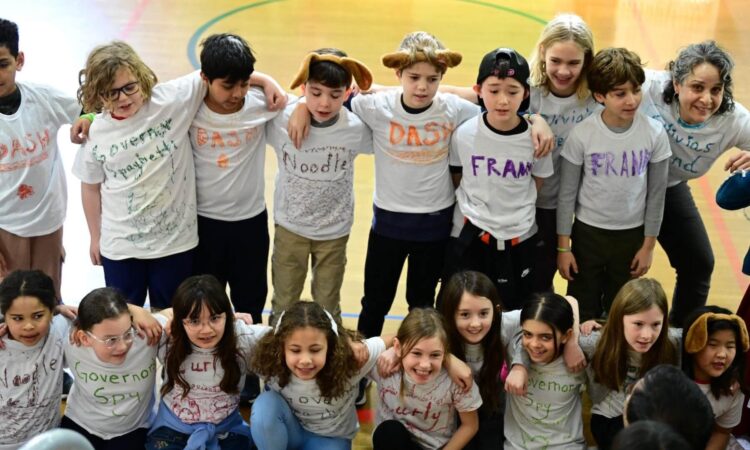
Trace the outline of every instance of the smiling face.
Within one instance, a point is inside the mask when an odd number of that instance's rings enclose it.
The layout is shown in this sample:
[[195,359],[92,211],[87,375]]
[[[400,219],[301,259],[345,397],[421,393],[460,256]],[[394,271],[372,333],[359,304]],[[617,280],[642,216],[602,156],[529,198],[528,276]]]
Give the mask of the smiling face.
[[455,319],[456,327],[460,335],[465,342],[471,344],[476,344],[481,342],[487,334],[490,329],[494,315],[494,313],[492,301],[485,297],[476,296],[468,292],[464,292],[455,313]]
[[[86,346],[91,347],[99,360],[106,363],[118,365],[124,363],[126,357],[132,346],[133,341],[126,338],[132,327],[132,321],[129,313],[124,313],[115,318],[105,319],[93,326],[89,332],[94,338],[88,334],[79,330],[82,343]],[[109,347],[103,342],[112,338],[119,338],[113,346]]]
[[509,131],[518,125],[521,119],[518,115],[518,111],[522,103],[529,93],[519,81],[509,77],[503,78],[499,78],[495,76],[490,76],[483,81],[481,85],[475,85],[474,90],[482,99],[487,110],[487,119],[490,125],[495,128],[502,131]]
[[682,83],[674,82],[675,91],[678,96],[680,118],[688,124],[699,124],[709,119],[721,107],[724,91],[724,85],[720,78],[719,70],[713,65],[707,62],[695,66],[691,72]]
[[[144,98],[140,86],[136,91],[129,95],[124,92],[118,92],[116,99],[114,96],[114,91],[123,89],[138,83],[137,79],[127,67],[120,67],[117,71],[114,80],[110,86],[108,92],[101,94],[103,103],[112,115],[122,119],[132,117],[144,105]],[[112,98],[108,97],[111,93]]]
[[445,347],[438,337],[431,337],[418,340],[410,349],[403,349],[397,339],[394,339],[394,349],[401,360],[404,372],[415,384],[425,384],[436,378],[440,373],[445,355]]
[[546,75],[548,79],[548,88],[555,95],[561,97],[566,97],[575,93],[583,66],[585,54],[581,47],[572,40],[555,42],[543,50]]
[[349,96],[350,90],[343,86],[336,88],[331,88],[315,81],[309,81],[301,86],[305,99],[307,108],[315,121],[320,122],[324,122],[336,116],[339,112],[344,103]]
[[244,99],[250,87],[249,79],[232,82],[228,81],[227,78],[217,78],[210,82],[205,75],[201,74],[201,76],[208,88],[208,93],[204,103],[210,110],[219,114],[230,114],[239,111],[242,107],[244,103]]
[[527,352],[532,362],[539,364],[546,364],[551,362],[559,355],[558,351],[560,346],[566,342],[573,330],[568,330],[568,333],[563,334],[546,323],[536,320],[530,319],[524,321],[522,325],[522,345]]
[[284,347],[285,361],[287,366],[294,376],[303,380],[313,380],[317,375],[325,366],[328,347],[328,342],[325,333],[321,330],[317,328],[307,326],[302,328],[295,329],[284,341]]
[[639,353],[645,353],[649,351],[658,338],[662,330],[664,323],[664,314],[657,306],[653,306],[646,310],[635,314],[623,316],[623,330],[625,339],[630,348]]
[[36,344],[48,334],[51,320],[52,320],[52,312],[45,306],[41,302],[38,298],[29,296],[21,296],[16,298],[6,312],[5,319],[8,329],[11,338],[27,346],[32,346]]
[[419,109],[428,107],[437,93],[442,74],[435,66],[427,62],[418,62],[400,71],[396,71],[403,90],[403,101],[409,108]]
[[694,375],[697,381],[704,382],[710,382],[712,378],[716,378],[722,375],[731,365],[736,355],[737,349],[736,337],[734,331],[729,329],[724,329],[713,332],[709,337],[706,346],[693,356],[693,361]]
[[598,93],[593,94],[596,100],[604,105],[604,110],[602,113],[602,118],[605,123],[612,127],[625,128],[631,125],[642,98],[641,86],[635,86],[631,81],[615,86],[615,87],[605,95]]
[[201,304],[201,308],[199,316],[195,318],[187,318],[183,319],[183,327],[191,343],[200,348],[209,350],[215,348],[221,340],[225,332],[226,318],[226,313],[212,313],[205,305]]

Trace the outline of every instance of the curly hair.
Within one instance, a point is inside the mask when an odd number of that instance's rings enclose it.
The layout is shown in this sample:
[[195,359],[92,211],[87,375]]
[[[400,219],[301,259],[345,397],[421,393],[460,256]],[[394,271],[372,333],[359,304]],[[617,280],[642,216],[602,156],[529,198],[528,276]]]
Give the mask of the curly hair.
[[356,334],[337,324],[338,333],[333,329],[331,319],[322,306],[314,302],[301,300],[289,307],[278,320],[274,331],[265,335],[259,342],[255,351],[252,362],[253,371],[262,377],[274,378],[283,389],[290,381],[292,373],[286,363],[285,342],[296,330],[308,327],[321,331],[326,337],[327,345],[325,365],[316,376],[316,383],[323,398],[331,399],[344,395],[350,387],[351,380],[360,370],[349,342],[358,338]]
[[219,385],[222,391],[228,393],[237,393],[244,367],[240,365],[241,354],[238,350],[234,324],[234,311],[225,290],[213,275],[199,275],[188,278],[179,285],[172,301],[174,316],[171,323],[170,336],[165,363],[167,377],[161,389],[161,394],[165,395],[172,390],[176,383],[183,389],[183,398],[190,392],[190,386],[181,374],[181,367],[187,356],[192,353],[192,344],[187,334],[183,320],[188,319],[199,319],[204,307],[212,315],[224,313],[226,316],[223,334],[215,349],[214,360],[219,360],[224,373]]
[[111,87],[119,69],[124,68],[130,71],[138,83],[145,102],[149,100],[153,88],[157,82],[157,76],[141,59],[130,45],[122,41],[113,41],[113,42],[94,48],[88,57],[84,68],[79,73],[79,88],[77,92],[78,101],[82,105],[85,112],[101,112],[106,106],[103,96]]

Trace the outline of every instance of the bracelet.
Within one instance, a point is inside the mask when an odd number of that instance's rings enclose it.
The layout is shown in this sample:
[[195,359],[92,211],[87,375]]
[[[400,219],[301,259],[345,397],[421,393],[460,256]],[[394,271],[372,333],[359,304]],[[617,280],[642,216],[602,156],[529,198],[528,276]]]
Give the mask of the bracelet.
[[93,123],[94,119],[96,114],[92,112],[93,113],[81,114],[79,118],[88,120],[88,121]]
[[571,250],[571,248],[559,247],[557,247],[557,251],[561,253],[570,252]]

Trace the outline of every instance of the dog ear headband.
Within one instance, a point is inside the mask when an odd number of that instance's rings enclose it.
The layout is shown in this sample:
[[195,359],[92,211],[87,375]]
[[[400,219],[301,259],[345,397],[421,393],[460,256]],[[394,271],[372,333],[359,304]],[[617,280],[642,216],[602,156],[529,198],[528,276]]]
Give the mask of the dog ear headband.
[[706,346],[708,339],[708,321],[725,320],[735,323],[738,327],[740,331],[740,343],[742,351],[745,352],[750,349],[750,340],[744,320],[735,314],[730,314],[712,313],[708,312],[701,315],[689,328],[685,336],[685,349],[687,353],[693,354],[698,352]]
[[348,57],[341,57],[331,54],[320,54],[312,52],[308,54],[302,62],[297,74],[290,86],[292,90],[303,84],[308,80],[310,67],[314,62],[325,61],[331,62],[340,66],[351,73],[358,87],[362,90],[368,90],[372,84],[373,78],[371,73],[367,67],[359,61]]
[[[403,50],[383,55],[382,60],[383,65],[389,68],[399,70],[417,62],[432,62],[423,51],[417,51],[413,53]],[[445,49],[435,51],[438,63],[443,65],[447,68],[451,68],[459,65],[462,60],[462,54],[453,51]]]

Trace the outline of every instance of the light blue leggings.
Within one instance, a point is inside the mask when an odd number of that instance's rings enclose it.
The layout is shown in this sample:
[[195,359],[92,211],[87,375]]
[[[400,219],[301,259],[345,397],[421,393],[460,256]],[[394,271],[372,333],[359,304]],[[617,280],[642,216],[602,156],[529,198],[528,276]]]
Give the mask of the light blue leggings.
[[349,439],[321,436],[313,433],[303,428],[287,403],[280,394],[274,391],[265,391],[257,397],[252,407],[251,418],[251,432],[254,441],[259,450],[350,450],[352,443]]

